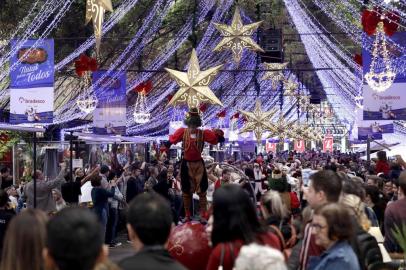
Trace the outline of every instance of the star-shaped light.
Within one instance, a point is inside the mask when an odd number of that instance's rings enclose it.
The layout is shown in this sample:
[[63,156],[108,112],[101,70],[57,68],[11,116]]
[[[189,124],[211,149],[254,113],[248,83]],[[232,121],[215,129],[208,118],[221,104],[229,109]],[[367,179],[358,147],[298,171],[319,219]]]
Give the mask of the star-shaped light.
[[284,95],[287,96],[297,96],[298,94],[297,90],[299,86],[299,84],[293,81],[289,80],[285,80],[284,83]]
[[259,145],[261,143],[262,135],[266,131],[270,131],[274,128],[271,123],[271,117],[275,114],[276,110],[273,110],[264,112],[261,107],[261,101],[257,98],[254,110],[252,112],[240,110],[239,111],[247,120],[244,125],[239,134],[252,131],[254,133]]
[[279,118],[275,124],[272,124],[272,128],[268,138],[275,137],[279,138],[279,143],[283,143],[286,139],[292,137],[295,120],[289,122],[285,120],[282,113],[281,113]]
[[104,19],[104,14],[106,10],[112,12],[113,12],[113,10],[111,0],[86,0],[86,22],[84,23],[88,24],[92,19],[96,42],[96,51],[98,56],[101,42],[102,30],[102,26]]
[[302,140],[315,140],[317,141],[322,139],[321,131],[320,133],[314,128],[309,125],[305,124],[294,124],[292,128],[291,138],[293,139]]
[[272,80],[272,87],[275,91],[280,81],[284,79],[283,69],[287,68],[288,62],[285,63],[263,63],[265,69],[271,71],[266,71],[262,79],[263,80]]
[[222,65],[219,65],[204,71],[200,71],[200,67],[195,49],[193,49],[189,63],[189,67],[187,72],[183,72],[166,68],[165,69],[169,74],[176,81],[180,88],[173,97],[172,97],[167,106],[172,105],[174,106],[186,103],[191,108],[193,107],[198,108],[201,103],[208,103],[223,106],[222,102],[219,100],[209,87],[209,85],[214,79]]
[[236,63],[239,63],[241,59],[243,50],[244,48],[256,51],[264,52],[262,48],[250,37],[256,30],[260,25],[263,21],[252,23],[253,24],[244,25],[241,19],[239,8],[237,7],[233,16],[232,22],[230,26],[224,24],[214,23],[214,25],[218,31],[222,34],[223,38],[213,51],[220,51],[226,49],[231,49],[233,54],[233,58]]

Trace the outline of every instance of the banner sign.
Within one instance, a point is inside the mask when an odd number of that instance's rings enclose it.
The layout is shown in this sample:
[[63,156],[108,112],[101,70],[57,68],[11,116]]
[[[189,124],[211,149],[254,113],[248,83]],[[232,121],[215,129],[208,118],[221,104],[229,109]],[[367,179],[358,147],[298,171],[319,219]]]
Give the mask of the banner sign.
[[383,124],[379,122],[388,122],[386,121],[364,121],[367,122],[372,122],[369,127],[358,127],[358,140],[365,140],[369,137],[368,136],[372,139],[379,140],[377,139],[382,139],[382,134],[387,133],[394,133],[394,128],[393,123]]
[[356,116],[357,124],[357,136],[353,136],[359,140],[365,140],[369,137],[372,139],[379,140],[383,138],[382,134],[393,133],[394,133],[394,128],[393,121],[378,121],[362,120],[363,116],[363,112],[359,109]]
[[267,153],[271,152],[276,153],[276,149],[277,143],[275,143],[267,142],[266,144],[266,148],[265,148]]
[[330,137],[325,137],[323,140],[323,152],[333,152],[333,137],[329,136]]
[[[399,73],[396,76],[394,83],[384,92],[377,92],[370,88],[370,87],[365,81],[363,87],[363,120],[406,120],[406,74]],[[370,71],[370,66],[372,59],[371,53],[364,47],[362,52],[363,64],[363,71],[364,75]],[[406,32],[397,32],[390,38],[400,45],[406,46]],[[395,47],[388,45],[388,50],[392,51],[394,54],[399,53]],[[377,61],[381,70],[384,67],[382,61]],[[395,60],[392,64],[393,65],[397,64]]]
[[[105,77],[101,83],[98,83],[98,87],[94,90],[98,100],[98,104],[93,113],[93,121],[94,127],[93,129],[95,134],[100,134],[104,135],[108,134],[115,135],[124,135],[126,132],[126,74],[123,72],[118,72],[109,76]],[[93,73],[93,84],[96,84],[97,81],[105,75],[106,71],[97,71]]]
[[406,120],[406,79],[405,82],[396,82],[387,90],[385,92],[379,93],[373,90],[367,85],[363,85],[364,101],[364,105],[363,120]]
[[10,96],[10,123],[16,124],[27,123],[52,123],[53,117],[53,111],[54,87],[38,87],[36,88],[12,89]]
[[304,140],[300,140],[296,141],[295,139],[294,144],[294,149],[296,152],[303,153],[305,150],[305,142]]
[[[54,93],[54,42],[51,38],[44,40],[27,40],[22,46],[10,59],[10,65],[15,67],[10,73],[10,123],[14,124],[29,123],[52,123],[53,119]],[[18,41],[12,40],[11,42],[12,48],[16,47]]]
[[[15,69],[10,72],[10,80],[11,78],[10,87],[13,88],[20,88],[49,86],[53,86],[54,82],[54,39],[46,39],[44,40],[27,40],[24,44],[11,58],[10,66],[15,65],[19,60],[20,62]],[[14,48],[18,42],[17,40],[11,40],[11,47]]]

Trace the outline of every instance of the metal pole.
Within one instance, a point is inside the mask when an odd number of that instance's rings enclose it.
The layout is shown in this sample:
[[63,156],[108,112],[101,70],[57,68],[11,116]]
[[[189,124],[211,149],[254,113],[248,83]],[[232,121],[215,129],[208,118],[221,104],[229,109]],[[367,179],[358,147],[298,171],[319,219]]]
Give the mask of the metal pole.
[[69,139],[70,147],[70,162],[69,166],[70,170],[70,176],[69,180],[73,180],[73,131],[71,131],[70,134],[70,141]]
[[35,131],[33,134],[34,135],[33,140],[33,167],[34,171],[33,176],[33,188],[34,196],[33,194],[34,199],[33,204],[34,208],[36,208],[37,202],[37,177],[36,173],[37,167],[36,161],[37,155],[37,135]]
[[369,164],[371,159],[370,156],[370,151],[371,145],[370,147],[371,139],[369,135],[368,134],[367,141],[367,160]]

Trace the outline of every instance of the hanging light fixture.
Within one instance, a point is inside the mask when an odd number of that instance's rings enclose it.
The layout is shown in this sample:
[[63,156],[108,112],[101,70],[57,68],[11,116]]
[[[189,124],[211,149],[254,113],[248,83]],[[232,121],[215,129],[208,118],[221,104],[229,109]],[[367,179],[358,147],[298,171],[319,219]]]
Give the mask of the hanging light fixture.
[[134,106],[134,111],[133,118],[134,116],[134,121],[139,124],[144,124],[150,121],[150,114],[147,109],[147,95],[152,88],[152,84],[151,80],[146,82],[139,85],[134,89],[138,94],[137,99]]
[[[365,76],[366,81],[373,90],[377,92],[383,92],[390,88],[396,78],[396,74],[392,68],[386,44],[386,39],[384,31],[384,22],[379,22],[378,24],[376,36],[373,46],[372,57],[372,61],[370,66],[370,70]],[[378,62],[381,54],[382,58],[382,62]]]
[[150,121],[150,113],[148,113],[147,108],[146,99],[146,95],[141,93],[139,93],[135,104],[134,112],[133,117],[134,115],[134,121],[139,124],[144,124]]
[[93,94],[86,95],[84,94],[79,96],[79,97],[76,101],[76,103],[80,110],[85,113],[88,114],[92,112],[96,109],[98,102],[98,100],[96,96],[92,93]]
[[81,83],[81,88],[83,92],[81,93],[76,101],[78,108],[83,112],[87,114],[91,113],[97,108],[98,100],[95,94],[91,92],[91,72],[97,71],[97,63],[96,59],[89,57],[83,53],[75,62],[75,71],[81,80],[80,85]]

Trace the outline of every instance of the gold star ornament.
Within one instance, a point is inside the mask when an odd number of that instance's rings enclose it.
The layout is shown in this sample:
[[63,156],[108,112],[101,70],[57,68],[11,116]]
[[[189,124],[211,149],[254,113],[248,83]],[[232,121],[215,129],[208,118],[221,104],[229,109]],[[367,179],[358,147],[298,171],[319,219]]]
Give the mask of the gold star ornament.
[[208,103],[223,106],[222,102],[219,100],[209,87],[209,85],[214,79],[222,65],[219,65],[204,71],[201,71],[195,49],[193,49],[189,63],[189,66],[187,72],[183,72],[166,68],[165,69],[174,80],[176,81],[180,88],[171,99],[167,105],[167,106],[172,105],[174,106],[182,104],[187,104],[189,108],[198,108],[201,103]]
[[272,80],[272,87],[275,91],[280,81],[284,80],[285,76],[284,78],[283,70],[287,67],[288,63],[288,62],[284,63],[265,63],[263,64],[266,70],[270,71],[266,71],[262,79],[263,80]]
[[104,14],[106,10],[112,12],[113,12],[113,10],[111,0],[86,0],[86,20],[85,24],[88,24],[92,19],[96,42],[96,52],[98,56],[101,42],[102,30],[102,26],[104,19]]
[[272,116],[276,113],[275,109],[270,111],[264,112],[261,107],[261,101],[257,98],[254,110],[252,112],[240,110],[238,111],[243,115],[244,115],[247,120],[245,124],[239,133],[239,134],[252,131],[254,133],[257,140],[258,144],[261,144],[262,134],[263,136],[264,131],[269,131],[273,130],[273,125],[271,124],[271,120]]
[[282,114],[280,112],[280,116],[276,123],[272,125],[271,133],[269,134],[268,138],[275,137],[279,138],[279,143],[282,144],[285,140],[286,139],[292,137],[293,133],[293,129],[295,121],[291,121],[291,122],[286,121]]
[[252,35],[260,25],[263,21],[252,23],[253,24],[244,25],[241,19],[239,8],[237,7],[234,14],[231,25],[220,24],[215,22],[214,25],[223,37],[219,44],[215,47],[213,51],[220,51],[226,49],[231,49],[233,54],[233,58],[236,63],[239,63],[241,59],[243,50],[245,48],[250,50],[264,52],[262,48],[251,38]]

